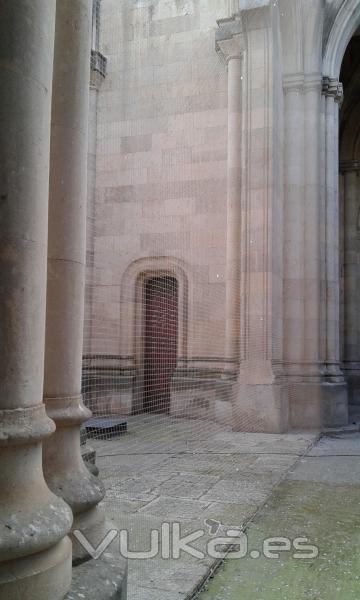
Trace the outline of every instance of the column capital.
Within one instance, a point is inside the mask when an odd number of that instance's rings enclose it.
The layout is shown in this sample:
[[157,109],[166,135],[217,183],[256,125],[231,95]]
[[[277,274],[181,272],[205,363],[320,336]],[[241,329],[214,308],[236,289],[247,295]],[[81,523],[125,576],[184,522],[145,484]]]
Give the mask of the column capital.
[[91,49],[90,66],[90,88],[100,89],[99,88],[106,75],[107,59],[99,50]]
[[343,98],[343,86],[341,82],[336,78],[331,78],[325,75],[322,79],[322,94],[327,97],[331,97],[335,99],[333,100],[341,105]]
[[340,164],[339,169],[341,173],[350,172],[360,172],[360,160],[352,159],[354,160],[344,160],[340,161]]
[[218,20],[218,28],[215,33],[215,50],[226,64],[231,60],[240,58],[245,49],[245,44],[243,28],[241,19],[237,16],[233,16],[229,18]]

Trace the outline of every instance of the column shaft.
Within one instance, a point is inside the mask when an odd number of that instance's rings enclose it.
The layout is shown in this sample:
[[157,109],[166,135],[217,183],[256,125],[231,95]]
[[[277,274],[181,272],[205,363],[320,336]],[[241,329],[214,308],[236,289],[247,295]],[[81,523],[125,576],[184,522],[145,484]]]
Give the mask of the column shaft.
[[80,426],[91,414],[82,402],[81,380],[85,281],[87,160],[91,24],[91,0],[63,0],[57,3],[53,89],[50,179],[48,265],[44,397],[48,414],[56,423],[57,429],[55,435],[44,445],[44,471],[49,487],[70,505],[74,514],[74,527],[90,532],[104,518],[96,506],[104,495],[103,486],[97,478],[90,474],[83,462],[80,451]]
[[304,247],[305,311],[304,333],[305,339],[305,361],[309,367],[312,375],[316,377],[320,375],[320,284],[321,280],[320,267],[320,163],[320,116],[321,82],[309,83],[309,89],[305,89],[305,191],[304,200],[305,212]]
[[303,95],[296,86],[285,89],[285,142],[284,153],[285,161],[284,170],[285,192],[284,215],[284,344],[284,357],[288,374],[296,374],[298,364],[302,363],[304,359],[304,330],[303,326],[304,314],[304,266],[303,262],[304,210],[303,198],[304,194],[304,128]]
[[338,153],[339,135],[339,125],[338,121],[339,107],[333,96],[326,95],[325,100],[325,164],[326,224],[325,246],[326,266],[326,359],[327,374],[333,377],[342,377],[340,370],[340,275],[339,260],[340,256],[339,211],[339,157]]
[[239,359],[240,311],[240,264],[241,204],[241,142],[242,120],[242,103],[241,99],[242,89],[242,60],[240,56],[234,56],[228,62],[228,178],[227,201],[227,262],[226,315],[226,359],[234,368]]
[[227,324],[227,359],[238,360],[239,364],[237,380],[232,393],[232,425],[236,430],[277,432],[286,429],[288,418],[287,390],[282,386],[277,368],[279,353],[278,333],[282,327],[282,316],[278,300],[282,298],[282,229],[279,223],[282,217],[282,190],[279,182],[282,172],[278,158],[282,149],[282,137],[278,132],[282,119],[281,79],[275,75],[279,60],[277,39],[279,22],[273,5],[256,10],[241,11],[241,19],[236,16],[219,24],[220,29],[216,44],[228,64],[228,153],[227,290],[226,318]]
[[[290,415],[292,425],[296,427],[316,427],[341,425],[347,422],[347,405],[346,388],[339,366],[339,244],[337,160],[337,107],[334,100],[340,93],[339,83],[325,79],[321,82],[319,75],[303,74],[296,76],[297,84],[285,91],[286,113],[285,175],[285,228],[287,240],[284,249],[285,277],[285,334],[284,357],[289,381]],[[321,100],[321,84],[323,93],[332,97]],[[326,334],[321,337],[322,323]],[[321,311],[322,302],[325,310]]]
[[71,574],[71,544],[66,535],[71,528],[72,516],[69,507],[49,490],[44,480],[42,468],[42,441],[54,432],[54,424],[46,415],[42,401],[43,381],[46,289],[46,263],[51,95],[55,15],[55,0],[0,2],[0,66],[2,86],[0,97],[0,156],[1,246],[0,261],[1,275],[0,298],[2,345],[0,392],[0,600],[61,600],[69,589]]
[[320,79],[302,74],[289,77],[285,87],[285,164],[284,168],[285,192],[284,225],[285,238],[284,251],[284,309],[285,313],[284,326],[284,360],[289,386],[290,421],[294,427],[321,427],[323,420],[323,409],[321,395],[320,356],[320,288],[321,284],[320,261],[320,219],[321,193],[320,162],[321,152],[320,139],[321,96]]

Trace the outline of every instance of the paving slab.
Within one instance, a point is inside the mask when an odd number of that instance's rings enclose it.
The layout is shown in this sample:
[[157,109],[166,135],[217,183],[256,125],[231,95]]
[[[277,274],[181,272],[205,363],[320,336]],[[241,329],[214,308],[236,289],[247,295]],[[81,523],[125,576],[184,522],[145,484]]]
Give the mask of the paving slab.
[[342,455],[349,456],[360,456],[359,433],[353,434],[335,434],[327,436],[323,436],[315,446],[308,453],[309,456],[328,456],[332,455],[338,456]]
[[[288,600],[360,600],[360,471],[357,465],[360,448],[360,433],[350,437],[347,433],[330,439],[324,438],[310,451],[308,456],[300,460],[274,490],[265,503],[250,521],[247,528],[248,553],[242,559],[226,560],[224,564],[196,597],[200,600]],[[283,547],[276,557],[269,557],[264,542],[275,536],[287,539],[291,549]],[[300,538],[306,538],[307,550],[298,557],[294,542]],[[350,448],[354,455],[344,455]]]
[[317,440],[317,434],[289,434],[281,435],[240,433],[214,423],[196,420],[172,418],[165,415],[140,415],[128,417],[128,432],[120,437],[109,440],[91,439],[97,454],[97,463],[107,491],[104,503],[105,509],[119,531],[128,531],[130,549],[144,551],[150,548],[151,533],[157,531],[161,535],[162,525],[168,522],[170,529],[179,523],[182,537],[200,531],[204,533],[190,545],[201,554],[195,557],[181,551],[179,558],[164,558],[159,551],[155,557],[142,560],[131,558],[128,562],[128,600],[169,600],[190,598],[218,560],[208,555],[208,545],[216,536],[223,535],[228,528],[241,528],[252,518],[291,468]]

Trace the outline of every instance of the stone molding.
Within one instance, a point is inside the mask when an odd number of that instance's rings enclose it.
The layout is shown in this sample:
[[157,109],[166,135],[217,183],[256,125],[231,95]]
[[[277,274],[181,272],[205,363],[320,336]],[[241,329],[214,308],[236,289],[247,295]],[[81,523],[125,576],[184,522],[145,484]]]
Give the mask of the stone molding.
[[300,72],[298,73],[288,74],[283,76],[283,89],[285,94],[293,92],[316,91],[318,90],[320,92],[322,88],[322,79],[320,73],[306,73]]
[[336,103],[341,104],[343,99],[343,86],[341,82],[340,83],[338,79],[325,76],[322,79],[322,94],[327,97],[333,97]]
[[0,410],[1,433],[0,436],[0,446],[19,445],[33,444],[34,442],[42,440],[51,435],[55,430],[55,426],[51,419],[47,416],[44,405],[41,404],[33,407]]
[[[161,256],[153,257],[149,256],[136,259],[130,263],[123,273],[121,281],[121,298],[120,321],[121,330],[125,331],[130,322],[131,330],[127,336],[121,352],[122,356],[136,356],[137,364],[142,364],[143,349],[142,344],[142,336],[144,315],[142,299],[144,282],[149,278],[166,276],[175,277],[178,282],[178,355],[186,357],[191,343],[190,334],[188,324],[193,322],[193,305],[188,299],[192,297],[193,283],[193,274],[190,266],[184,261],[172,256]],[[127,303],[131,312],[125,314],[121,308]]]
[[351,38],[360,24],[360,4],[358,0],[343,0],[341,6],[337,12],[330,32],[324,48],[323,63],[323,68],[324,72],[335,77],[339,76],[341,65],[346,48]]
[[59,426],[66,426],[79,425],[91,417],[91,411],[83,405],[82,395],[77,395],[72,397],[45,397],[44,399],[48,416]]

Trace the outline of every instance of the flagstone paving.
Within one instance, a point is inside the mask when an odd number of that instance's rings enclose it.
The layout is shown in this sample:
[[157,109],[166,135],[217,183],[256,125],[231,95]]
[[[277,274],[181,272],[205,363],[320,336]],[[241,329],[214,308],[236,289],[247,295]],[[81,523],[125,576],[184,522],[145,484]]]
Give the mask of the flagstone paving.
[[229,527],[241,528],[253,518],[289,471],[313,446],[317,439],[317,434],[253,434],[234,432],[216,424],[198,420],[187,420],[155,415],[128,417],[128,433],[110,440],[90,440],[97,453],[97,463],[107,491],[104,503],[108,515],[118,529],[128,531],[130,550],[143,551],[150,548],[150,535],[152,530],[160,531],[163,523],[180,523],[182,536],[202,530],[202,536],[191,544],[200,555],[195,557],[182,552],[179,558],[163,558],[159,555],[142,560],[138,558],[129,560],[128,600],[175,600],[191,598],[217,562],[207,554],[207,543],[216,536],[223,535]]
[[[201,600],[300,600],[360,600],[360,433],[325,436],[302,458],[279,484],[270,497],[248,526],[247,530],[249,551],[246,557],[239,560],[227,560],[197,598]],[[272,536],[281,536],[293,540],[299,537],[305,537],[318,548],[318,556],[304,559],[294,556],[293,541],[291,551],[280,552],[279,558],[265,558],[263,541]],[[251,551],[256,553],[256,559],[251,557]]]

